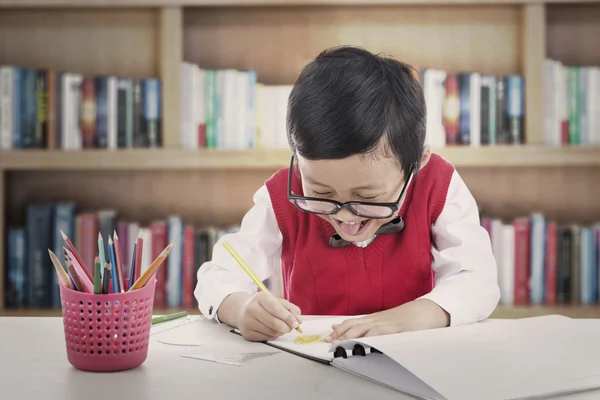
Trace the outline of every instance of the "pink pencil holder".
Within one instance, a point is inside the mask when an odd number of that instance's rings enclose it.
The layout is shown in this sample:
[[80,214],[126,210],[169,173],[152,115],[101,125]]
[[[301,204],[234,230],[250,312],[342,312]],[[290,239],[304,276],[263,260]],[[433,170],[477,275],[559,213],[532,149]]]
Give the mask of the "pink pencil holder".
[[152,278],[143,288],[131,292],[104,294],[100,295],[80,292],[61,286],[60,289],[65,340],[68,361],[77,369],[96,372],[108,372],[121,371],[136,368],[144,362],[147,356],[152,317],[155,286],[156,280]]

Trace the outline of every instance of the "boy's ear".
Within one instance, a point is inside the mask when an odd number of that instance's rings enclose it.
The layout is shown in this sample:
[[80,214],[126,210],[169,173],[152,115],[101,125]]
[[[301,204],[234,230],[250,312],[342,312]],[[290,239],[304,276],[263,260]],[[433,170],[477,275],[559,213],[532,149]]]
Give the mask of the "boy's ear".
[[422,169],[428,162],[430,158],[431,154],[431,149],[430,145],[426,144],[425,146],[424,144],[424,149],[422,157],[420,163],[420,168],[418,169]]

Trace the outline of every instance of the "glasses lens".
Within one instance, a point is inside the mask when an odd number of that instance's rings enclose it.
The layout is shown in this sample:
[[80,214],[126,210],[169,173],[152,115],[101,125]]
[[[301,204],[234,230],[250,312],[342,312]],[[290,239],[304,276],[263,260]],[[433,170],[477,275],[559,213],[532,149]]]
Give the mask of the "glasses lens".
[[295,203],[298,207],[305,211],[315,213],[324,213],[328,214],[335,211],[336,207],[334,204],[327,202],[315,200],[296,200]]
[[393,211],[392,209],[386,206],[362,205],[352,205],[351,207],[353,211],[359,214],[364,217],[379,218],[386,218],[392,215]]

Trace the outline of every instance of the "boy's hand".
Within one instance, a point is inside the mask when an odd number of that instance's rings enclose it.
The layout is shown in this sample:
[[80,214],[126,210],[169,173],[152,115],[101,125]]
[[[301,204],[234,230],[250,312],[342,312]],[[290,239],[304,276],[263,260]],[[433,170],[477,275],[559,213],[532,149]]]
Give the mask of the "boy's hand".
[[417,299],[417,300],[404,304],[395,308],[358,318],[347,319],[341,323],[332,326],[333,331],[329,336],[324,339],[328,342],[333,342],[361,337],[374,336],[390,334],[411,331],[444,327],[449,325],[449,315],[440,307],[436,304],[426,299]]
[[280,336],[289,332],[299,326],[301,322],[301,311],[297,306],[284,299],[277,298],[266,292],[258,292],[247,300],[242,307],[239,314],[237,326],[244,338],[251,341],[260,341],[273,340]]

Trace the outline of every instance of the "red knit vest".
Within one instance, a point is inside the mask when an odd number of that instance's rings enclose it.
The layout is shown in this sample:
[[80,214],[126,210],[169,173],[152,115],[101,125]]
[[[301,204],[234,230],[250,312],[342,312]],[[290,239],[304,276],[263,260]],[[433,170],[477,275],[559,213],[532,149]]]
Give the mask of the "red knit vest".
[[[329,238],[335,231],[331,224],[315,215],[300,211],[287,198],[287,183],[288,169],[281,169],[266,181],[274,211],[283,238],[282,247],[282,269],[284,297],[299,307],[304,315],[353,315],[368,314],[392,308],[415,299],[431,291],[434,280],[432,262],[430,228],[444,207],[448,188],[454,169],[452,165],[441,157],[434,154],[409,187],[405,201],[399,212],[405,222],[404,230],[397,234],[381,234],[364,249],[352,244],[342,248],[329,248]],[[293,173],[293,191],[297,194],[303,194],[300,179]]]

